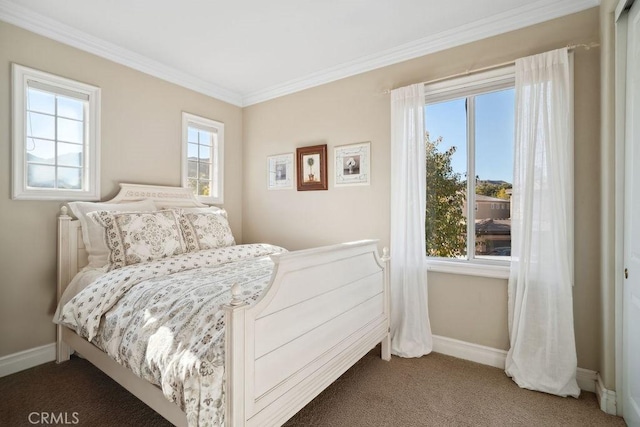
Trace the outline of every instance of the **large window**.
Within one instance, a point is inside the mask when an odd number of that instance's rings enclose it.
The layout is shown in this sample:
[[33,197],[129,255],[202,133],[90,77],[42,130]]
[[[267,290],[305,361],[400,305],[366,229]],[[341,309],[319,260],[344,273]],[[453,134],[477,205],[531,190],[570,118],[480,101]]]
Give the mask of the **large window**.
[[503,263],[510,258],[511,238],[510,199],[513,177],[514,114],[515,103],[513,67],[425,86],[426,99],[425,114],[427,161],[426,253],[428,257],[477,263]]
[[182,185],[191,188],[199,200],[205,203],[221,204],[223,200],[223,160],[224,124],[222,123],[187,113],[183,113],[183,152]]
[[55,199],[94,200],[99,199],[99,185],[100,89],[96,87],[14,64],[12,68],[13,80],[13,187],[12,198],[17,199]]

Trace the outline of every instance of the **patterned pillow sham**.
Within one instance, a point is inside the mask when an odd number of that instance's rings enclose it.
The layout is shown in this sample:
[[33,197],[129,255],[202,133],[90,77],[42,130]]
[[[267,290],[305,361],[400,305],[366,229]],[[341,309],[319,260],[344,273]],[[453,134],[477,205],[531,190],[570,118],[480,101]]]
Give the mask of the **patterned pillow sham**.
[[105,242],[110,251],[109,258],[109,270],[120,268],[133,264],[153,261],[186,252],[186,247],[180,226],[180,213],[173,210],[163,210],[152,212],[120,212],[98,211],[87,214],[89,218],[104,227]]
[[224,247],[235,245],[235,240],[229,225],[227,218],[227,213],[223,208],[215,212],[182,212],[180,222],[188,251],[192,252],[194,251]]
[[140,201],[125,203],[105,203],[83,202],[70,202],[69,206],[74,214],[80,222],[81,226],[83,239],[88,256],[89,266],[93,268],[99,268],[109,264],[109,250],[104,239],[104,228],[99,224],[86,217],[90,212],[99,211],[121,211],[125,212],[140,211],[157,211],[156,204],[150,199],[145,199]]

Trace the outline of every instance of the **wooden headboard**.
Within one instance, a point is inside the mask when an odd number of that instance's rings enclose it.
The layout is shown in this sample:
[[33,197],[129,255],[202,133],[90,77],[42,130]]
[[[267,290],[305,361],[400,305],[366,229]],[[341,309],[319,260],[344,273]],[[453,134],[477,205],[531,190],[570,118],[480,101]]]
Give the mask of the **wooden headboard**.
[[[82,235],[80,222],[68,215],[68,206],[63,206],[58,220],[57,281],[57,296],[58,300],[74,276],[84,267],[88,264],[88,257]],[[191,189],[182,187],[159,186],[121,183],[119,192],[114,198],[101,203],[123,203],[148,199],[152,199],[158,208],[201,207],[208,207],[196,199]]]

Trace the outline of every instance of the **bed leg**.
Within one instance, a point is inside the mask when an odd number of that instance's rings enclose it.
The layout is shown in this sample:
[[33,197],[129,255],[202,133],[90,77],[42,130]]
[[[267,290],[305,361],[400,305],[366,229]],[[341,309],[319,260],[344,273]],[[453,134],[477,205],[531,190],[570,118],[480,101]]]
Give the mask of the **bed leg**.
[[388,247],[383,247],[383,255],[380,260],[384,262],[384,311],[387,322],[387,333],[381,342],[381,358],[386,361],[391,361],[391,344],[390,321],[390,253]]
[[389,332],[381,342],[381,358],[386,361],[390,361],[391,359],[391,337]]
[[57,329],[56,352],[56,363],[61,363],[70,360],[71,349],[68,345],[63,342],[62,337],[62,327],[59,325],[57,325]]

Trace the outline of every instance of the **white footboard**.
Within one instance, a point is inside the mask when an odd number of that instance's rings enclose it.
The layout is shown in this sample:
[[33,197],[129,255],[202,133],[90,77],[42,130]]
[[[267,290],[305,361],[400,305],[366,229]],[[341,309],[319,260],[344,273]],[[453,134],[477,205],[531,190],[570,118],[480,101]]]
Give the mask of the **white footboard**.
[[362,241],[273,256],[275,267],[270,286],[259,301],[251,307],[241,304],[227,306],[226,364],[227,382],[227,402],[226,421],[229,426],[265,426],[282,424],[336,379],[377,344],[383,342],[383,358],[389,360],[389,299],[387,269],[388,257],[378,258],[376,241]]

